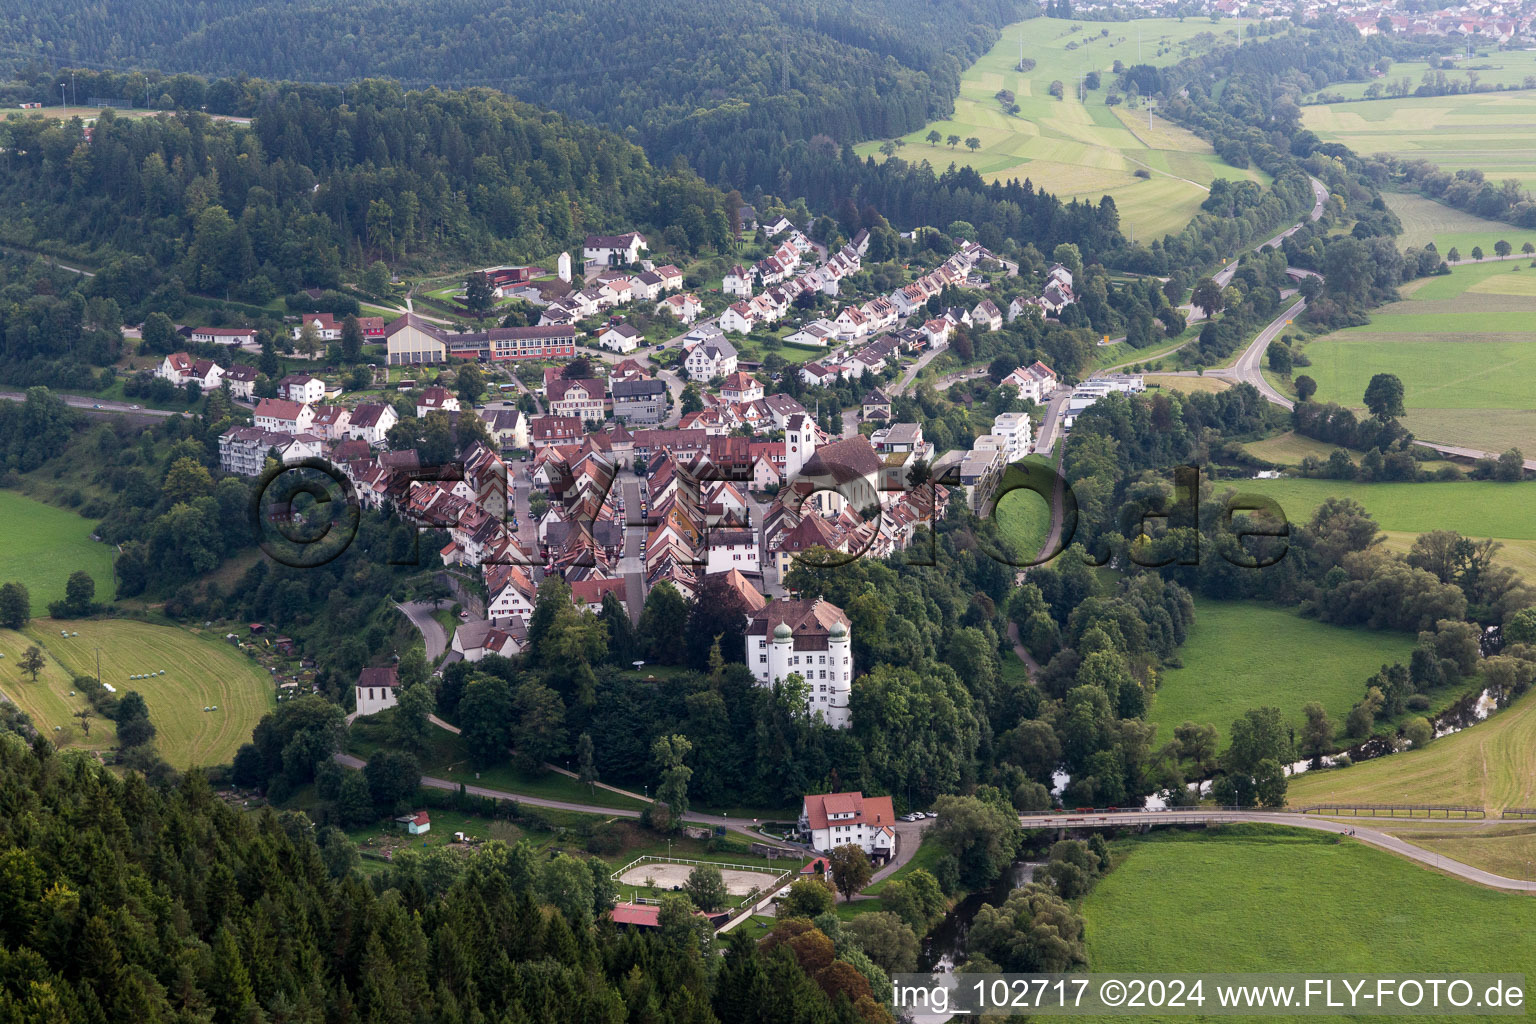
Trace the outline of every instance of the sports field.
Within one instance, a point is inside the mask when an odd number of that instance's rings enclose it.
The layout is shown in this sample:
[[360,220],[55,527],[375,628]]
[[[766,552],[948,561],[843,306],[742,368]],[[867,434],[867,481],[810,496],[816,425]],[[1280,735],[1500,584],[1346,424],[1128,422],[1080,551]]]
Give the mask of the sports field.
[[66,510],[37,501],[12,491],[0,491],[0,582],[19,581],[28,587],[34,614],[46,614],[47,603],[64,598],[66,580],[71,572],[82,569],[90,573],[96,582],[96,600],[104,602],[114,598],[113,549],[108,545],[90,540],[97,523]]
[[1419,97],[1303,106],[1303,124],[1325,141],[1343,143],[1363,157],[1386,152],[1403,159],[1425,159],[1447,170],[1479,169],[1495,186],[1505,178],[1515,178],[1527,191],[1536,187],[1536,163],[1531,159],[1536,140],[1536,91],[1526,90],[1427,97]]
[[1536,482],[1514,484],[1485,481],[1466,481],[1447,483],[1360,483],[1312,479],[1242,480],[1240,490],[1271,496],[1278,501],[1290,522],[1306,522],[1323,499],[1332,496],[1352,498],[1364,506],[1383,529],[1389,549],[1407,552],[1418,535],[1438,529],[1451,529],[1477,539],[1493,538],[1505,545],[1496,557],[1536,580],[1536,518],[1530,511],[1536,499]]
[[[1204,200],[1214,178],[1268,180],[1256,167],[1243,171],[1223,163],[1205,140],[1156,116],[1149,119],[1146,107],[1106,106],[1104,100],[1113,85],[1112,63],[1167,65],[1236,40],[1232,28],[1202,19],[1148,19],[1119,23],[1080,22],[1038,17],[1006,27],[995,47],[964,74],[952,117],[932,123],[904,137],[897,156],[912,163],[926,160],[940,170],[953,163],[974,168],[989,180],[1030,179],[1036,187],[1062,197],[1097,201],[1105,194],[1114,195],[1124,231],[1147,239],[1183,228]],[[1078,77],[1096,70],[1103,76],[1100,88],[1077,98]],[[1002,89],[1012,91],[1020,113],[1010,115],[995,96]],[[880,154],[881,139],[857,146],[860,156]],[[1022,41],[1023,56],[1037,62],[1029,72],[1017,71]],[[1055,80],[1063,84],[1063,97],[1057,100],[1048,90]],[[929,130],[946,137],[935,146],[926,140]],[[962,140],[979,138],[981,148],[971,151]],[[950,146],[949,135],[962,141]]]
[[1203,600],[1197,602],[1195,622],[1179,655],[1184,667],[1166,670],[1145,720],[1157,726],[1156,744],[1172,740],[1175,728],[1184,721],[1215,725],[1224,743],[1233,721],[1252,708],[1275,705],[1298,727],[1304,720],[1302,708],[1313,699],[1322,703],[1336,723],[1342,723],[1352,705],[1362,697],[1365,680],[1385,663],[1407,660],[1413,645],[1412,635],[1344,628],[1302,618],[1289,609],[1253,602],[1223,602]]
[[[162,757],[178,768],[227,763],[250,736],[260,717],[274,706],[274,690],[269,675],[231,646],[184,629],[119,619],[62,622],[36,618],[23,633],[0,629],[0,688],[30,715],[42,731],[52,734],[55,725],[74,729],[81,746],[99,748],[110,745],[111,723],[93,718],[88,742],[71,713],[85,706],[84,698],[68,696],[74,675],[95,675],[99,647],[102,681],[115,687],[119,694],[135,689],[144,697],[157,732],[156,742]],[[31,643],[43,648],[49,662],[35,684],[17,668],[22,650]],[[59,632],[65,628],[79,635],[64,639]]]
[[1304,774],[1291,780],[1287,801],[1295,807],[1332,800],[1345,799],[1368,803],[1444,803],[1481,806],[1495,811],[1508,807],[1536,807],[1536,698],[1528,692],[1506,709],[1473,726],[1433,741],[1427,747],[1362,762],[1343,769]]
[[1470,258],[1473,248],[1478,246],[1491,255],[1498,240],[1508,241],[1516,253],[1527,240],[1536,244],[1536,231],[1516,227],[1506,223],[1477,216],[1420,195],[1396,192],[1382,192],[1383,199],[1402,224],[1403,232],[1398,239],[1400,247],[1423,246],[1432,242],[1443,256],[1453,248],[1458,249],[1463,258]]
[[1528,972],[1536,959],[1536,901],[1528,894],[1494,891],[1460,881],[1360,843],[1314,832],[1259,826],[1229,826],[1213,831],[1177,832],[1164,830],[1111,846],[1119,863],[1083,901],[1089,970],[1094,972],[1255,971],[1295,970],[1306,964],[1331,972]]
[[1316,399],[1361,409],[1365,388],[1374,373],[1394,372],[1405,388],[1405,425],[1421,439],[1497,452],[1513,447],[1536,453],[1536,340],[1530,331],[1536,320],[1536,271],[1523,259],[1457,267],[1450,275],[1417,280],[1401,288],[1404,298],[1374,311],[1369,324],[1328,334],[1308,343],[1304,350],[1312,365],[1303,370],[1319,383]]

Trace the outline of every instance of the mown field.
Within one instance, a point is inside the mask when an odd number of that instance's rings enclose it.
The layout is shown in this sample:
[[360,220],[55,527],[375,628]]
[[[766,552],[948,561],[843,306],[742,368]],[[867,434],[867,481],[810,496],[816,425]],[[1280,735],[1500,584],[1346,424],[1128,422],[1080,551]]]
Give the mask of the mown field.
[[1528,693],[1508,708],[1471,727],[1433,741],[1426,747],[1363,762],[1343,769],[1304,773],[1291,781],[1287,799],[1294,807],[1345,799],[1368,803],[1444,803],[1480,806],[1496,811],[1508,807],[1536,807],[1536,698]]
[[1347,497],[1362,504],[1383,529],[1389,549],[1407,552],[1418,535],[1438,529],[1452,529],[1471,537],[1497,539],[1505,546],[1496,556],[1531,578],[1536,578],[1536,516],[1530,511],[1536,498],[1536,482],[1513,484],[1487,481],[1467,481],[1444,483],[1362,483],[1300,478],[1290,479],[1241,481],[1240,490],[1274,497],[1291,522],[1309,521],[1317,506],[1328,497]]
[[28,587],[34,614],[46,614],[47,603],[64,598],[66,580],[71,572],[82,569],[90,573],[95,580],[97,601],[107,602],[114,598],[113,548],[90,539],[97,524],[72,512],[34,500],[12,491],[0,491],[0,522],[5,526],[0,532],[0,582],[19,581]]
[[1119,863],[1083,901],[1089,969],[1096,973],[1292,971],[1307,967],[1330,972],[1527,972],[1536,959],[1536,901],[1526,894],[1489,890],[1456,880],[1363,844],[1318,833],[1263,826],[1228,826],[1217,831],[1159,832],[1112,846]]
[[[84,698],[68,696],[74,675],[95,675],[99,647],[102,681],[115,686],[119,694],[135,689],[143,695],[158,733],[156,742],[162,757],[178,768],[229,763],[240,744],[248,742],[258,719],[275,705],[272,681],[260,667],[220,640],[179,628],[118,619],[61,622],[36,618],[22,633],[0,629],[0,688],[30,715],[39,728],[52,735],[54,725],[74,730],[77,744],[97,750],[112,744],[111,722],[93,718],[88,741],[80,732],[79,723],[70,715],[85,706]],[[44,650],[49,663],[34,684],[16,668],[23,649],[33,643]],[[135,681],[128,677],[161,671],[167,674]],[[59,635],[64,627],[80,635],[66,639]],[[218,711],[202,710],[217,704]]]
[[1343,628],[1301,618],[1291,610],[1255,602],[1198,601],[1195,622],[1179,654],[1183,667],[1166,670],[1145,720],[1157,726],[1156,744],[1172,740],[1176,726],[1187,720],[1216,726],[1224,745],[1233,721],[1249,709],[1275,705],[1298,727],[1304,720],[1302,708],[1313,699],[1322,703],[1336,723],[1342,723],[1352,705],[1363,696],[1365,680],[1385,663],[1408,660],[1414,639],[1406,634]]
[[[1489,52],[1452,61],[1450,65],[1441,68],[1449,81],[1468,82],[1468,72],[1476,72],[1478,85],[1521,86],[1527,77],[1536,75],[1536,51],[1523,50]],[[1324,90],[1330,95],[1341,95],[1352,100],[1362,99],[1373,81],[1380,83],[1384,91],[1387,84],[1407,77],[1412,87],[1417,87],[1430,70],[1426,61],[1395,61],[1385,76],[1360,82],[1330,82]]]
[[[1024,476],[1010,467],[997,493],[1004,494],[995,507],[994,517],[1000,534],[1011,543],[1021,563],[1030,563],[1039,554],[1048,536],[1050,525],[1050,506],[1042,495],[1018,486]],[[1043,456],[1031,455],[1022,460],[1022,464],[1049,470],[1050,464]],[[1049,486],[1048,478],[1042,486]]]
[[1536,187],[1536,166],[1529,157],[1536,140],[1536,91],[1527,90],[1432,97],[1417,97],[1303,106],[1303,124],[1325,142],[1342,142],[1363,157],[1386,152],[1405,159],[1425,159],[1449,171],[1476,168],[1495,184],[1506,178],[1516,178],[1526,190]]
[[1484,827],[1415,825],[1383,829],[1394,835],[1432,852],[1506,877],[1536,880],[1536,822],[1490,824]]
[[1449,275],[1412,282],[1401,290],[1405,298],[1374,311],[1370,324],[1331,333],[1308,343],[1304,350],[1312,365],[1302,370],[1318,382],[1317,400],[1363,409],[1363,393],[1373,374],[1390,371],[1401,379],[1405,388],[1406,426],[1422,439],[1496,452],[1512,447],[1536,453],[1536,343],[1530,332],[1536,320],[1536,272],[1522,259],[1459,267]]
[[1506,223],[1481,217],[1415,194],[1384,191],[1383,198],[1387,205],[1399,218],[1403,231],[1398,240],[1400,247],[1423,246],[1432,242],[1443,256],[1454,247],[1465,257],[1470,257],[1473,247],[1480,246],[1489,254],[1493,254],[1495,243],[1501,239],[1508,241],[1517,253],[1526,241],[1536,242],[1536,231],[1518,228]]
[[[1258,169],[1240,170],[1221,162],[1205,140],[1154,115],[1149,125],[1147,110],[1105,106],[1114,61],[1166,65],[1236,40],[1232,28],[1203,20],[1147,19],[1129,23],[1078,23],[1062,19],[1036,18],[1006,27],[996,46],[964,75],[953,115],[905,136],[897,155],[911,162],[926,160],[939,170],[953,163],[971,166],[989,180],[1030,179],[1036,187],[1066,198],[1098,199],[1106,193],[1115,196],[1124,229],[1146,239],[1180,229],[1197,210],[1214,178],[1266,180]],[[933,145],[926,141],[928,131],[981,140],[974,153],[962,143]],[[1079,76],[1096,70],[1103,76],[1102,86],[1079,101],[1076,92]],[[994,96],[1002,89],[1012,90],[1021,112],[1015,116],[1006,111]],[[1030,72],[1017,72],[1022,38],[1024,55],[1037,63]],[[881,140],[860,144],[859,155],[879,155]],[[1063,99],[1048,94],[1052,81],[1063,82]],[[1138,168],[1150,177],[1136,178]]]

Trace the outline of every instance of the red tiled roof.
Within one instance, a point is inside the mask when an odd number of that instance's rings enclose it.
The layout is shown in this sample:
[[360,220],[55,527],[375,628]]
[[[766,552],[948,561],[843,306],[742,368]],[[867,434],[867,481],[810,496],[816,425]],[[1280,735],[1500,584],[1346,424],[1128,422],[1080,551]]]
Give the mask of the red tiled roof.
[[853,813],[854,817],[837,819],[834,824],[866,824],[887,827],[896,821],[890,796],[876,797],[865,797],[860,791],[842,793],[804,796],[804,808],[811,829],[819,829],[828,827],[830,815]]

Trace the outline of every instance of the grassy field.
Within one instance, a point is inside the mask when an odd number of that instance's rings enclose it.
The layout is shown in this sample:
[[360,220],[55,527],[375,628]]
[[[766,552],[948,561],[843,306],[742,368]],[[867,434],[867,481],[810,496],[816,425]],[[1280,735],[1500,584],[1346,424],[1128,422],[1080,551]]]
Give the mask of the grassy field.
[[[940,170],[952,163],[971,166],[989,180],[1030,179],[1036,187],[1067,198],[1099,199],[1104,194],[1114,195],[1125,230],[1145,239],[1180,229],[1199,208],[1210,182],[1218,177],[1268,181],[1257,169],[1241,170],[1222,163],[1205,140],[1156,116],[1149,125],[1147,110],[1105,106],[1113,61],[1167,65],[1236,40],[1232,29],[1203,20],[1147,19],[1129,23],[1077,23],[1063,19],[1037,18],[1006,27],[995,47],[964,74],[953,116],[905,136],[897,155],[911,162],[926,160]],[[1080,101],[1075,93],[1080,75],[1097,70],[1104,76],[1103,85]],[[980,140],[979,149],[926,142],[928,131]],[[1004,110],[994,94],[1011,89],[1021,110],[1016,117]],[[1030,72],[1017,72],[1022,39],[1023,54],[1037,63]],[[859,155],[879,155],[880,140],[860,144]],[[1048,94],[1052,81],[1064,83],[1062,100]],[[1135,177],[1140,169],[1150,177]]]
[[1536,578],[1536,523],[1529,514],[1532,500],[1536,500],[1536,483],[1509,484],[1485,481],[1467,481],[1444,483],[1360,483],[1312,479],[1242,480],[1240,490],[1274,497],[1291,522],[1307,522],[1318,505],[1328,497],[1347,497],[1362,503],[1386,533],[1386,545],[1393,550],[1408,551],[1417,535],[1437,529],[1454,529],[1470,537],[1498,539],[1504,546],[1496,557],[1532,578]]
[[1303,705],[1314,700],[1321,702],[1335,721],[1341,723],[1352,705],[1362,697],[1365,680],[1385,663],[1408,660],[1414,638],[1405,634],[1342,628],[1304,619],[1289,610],[1261,603],[1198,601],[1195,623],[1179,653],[1184,667],[1167,670],[1145,719],[1157,726],[1156,743],[1171,741],[1176,727],[1185,721],[1213,724],[1224,742],[1232,722],[1250,708],[1278,706],[1290,721],[1301,724]]
[[[1003,493],[1004,488],[1012,487],[997,504],[994,515],[1000,534],[1011,543],[1021,563],[1029,563],[1040,553],[1049,532],[1050,522],[1050,508],[1045,498],[1034,492],[1016,486],[1015,481],[1023,476],[1011,467],[1005,474],[998,493]],[[1042,456],[1030,455],[1022,462],[1048,468],[1050,463]]]
[[1445,971],[1527,972],[1536,960],[1536,902],[1527,894],[1500,892],[1458,881],[1365,845],[1327,835],[1275,827],[1231,826],[1216,831],[1162,832],[1112,845],[1119,863],[1083,901],[1089,969],[1094,972],[1255,971],[1299,970],[1308,965],[1332,972]]
[[1151,374],[1144,376],[1147,387],[1157,387],[1187,393],[1203,392],[1216,393],[1231,387],[1231,382],[1219,378],[1199,376],[1180,376],[1165,374]]
[[1340,799],[1372,803],[1447,803],[1473,805],[1498,810],[1508,807],[1536,807],[1536,698],[1528,694],[1485,721],[1434,741],[1424,748],[1364,762],[1343,769],[1304,774],[1292,780],[1287,802],[1299,806]]
[[1415,194],[1384,192],[1383,199],[1400,220],[1404,231],[1397,240],[1401,247],[1420,246],[1433,242],[1442,256],[1455,246],[1465,256],[1470,256],[1473,246],[1480,246],[1488,253],[1492,253],[1494,244],[1501,239],[1509,241],[1516,252],[1526,240],[1536,243],[1536,233],[1499,221],[1483,218]]
[[1536,137],[1536,90],[1430,97],[1419,97],[1303,106],[1303,124],[1326,142],[1341,142],[1362,156],[1388,152],[1402,159],[1425,159],[1449,171],[1473,167],[1484,172],[1487,179],[1495,183],[1515,177],[1527,191],[1536,186],[1536,166],[1529,158]]
[[[62,624],[50,619],[35,619],[23,633],[0,630],[0,686],[47,733],[55,726],[79,728],[70,713],[85,706],[83,698],[67,696],[74,675],[94,675],[99,647],[102,682],[112,684],[120,694],[134,689],[143,695],[158,733],[156,742],[162,757],[178,768],[228,763],[240,745],[248,741],[259,718],[274,706],[274,688],[266,673],[227,643],[188,630],[121,619],[85,620]],[[33,643],[43,648],[50,662],[34,684],[16,668],[22,650]],[[93,718],[89,740],[81,735],[79,745],[99,749],[109,745],[110,723]],[[167,674],[134,681],[128,676],[161,671]],[[64,625],[80,635],[65,640],[59,634]],[[217,712],[202,709],[217,705]]]
[[[1447,78],[1453,81],[1467,81],[1467,71],[1475,71],[1479,85],[1522,86],[1527,76],[1536,75],[1536,51],[1524,50],[1482,52],[1470,58],[1461,58],[1442,68]],[[1425,74],[1431,70],[1425,61],[1397,61],[1392,64],[1388,74],[1381,78],[1357,82],[1330,82],[1324,90],[1330,95],[1342,95],[1348,99],[1362,99],[1372,81],[1380,82],[1384,90],[1387,84],[1408,76],[1411,86],[1417,87]]]
[[114,598],[113,548],[90,539],[97,524],[69,511],[45,504],[11,491],[0,491],[0,521],[7,525],[0,533],[0,582],[19,581],[28,587],[34,613],[45,614],[47,603],[64,598],[66,580],[71,572],[82,569],[90,573],[95,580],[97,601],[110,601]]
[[1375,310],[1370,324],[1331,333],[1308,343],[1304,351],[1313,364],[1304,370],[1318,382],[1317,399],[1362,409],[1364,390],[1373,374],[1390,371],[1401,379],[1405,388],[1406,426],[1422,439],[1498,452],[1513,446],[1536,453],[1536,350],[1529,331],[1536,312],[1536,272],[1518,260],[1460,267],[1447,276],[1423,279],[1403,288],[1404,299]]

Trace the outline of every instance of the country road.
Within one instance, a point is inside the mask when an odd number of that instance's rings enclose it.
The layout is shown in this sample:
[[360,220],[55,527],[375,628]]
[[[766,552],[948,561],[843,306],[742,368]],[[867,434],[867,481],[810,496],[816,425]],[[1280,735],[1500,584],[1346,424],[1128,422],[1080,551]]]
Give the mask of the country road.
[[[640,819],[641,811],[632,809],[618,809],[509,792],[476,785],[463,780],[447,780],[424,775],[420,780],[420,786],[453,792],[464,786],[465,792],[469,795],[552,809],[591,814],[613,818]],[[755,831],[753,825],[740,819],[723,816],[690,812],[681,816],[685,822],[722,827],[758,842],[781,849],[805,852],[805,848],[764,836]],[[335,753],[332,758],[344,767],[360,770],[366,767],[367,761],[349,754]]]
[[[66,405],[89,412],[95,412],[103,414],[121,414],[138,417],[165,418],[180,415],[177,411],[148,409],[128,403],[95,399],[90,397],[51,392],[64,401]],[[22,402],[26,400],[25,393],[9,392],[0,392],[0,400]]]
[[429,665],[435,662],[437,658],[443,654],[447,647],[447,633],[443,626],[433,617],[432,612],[438,604],[426,602],[407,602],[396,604],[396,608],[405,614],[422,635],[425,646],[426,659]]
[[1536,892],[1536,881],[1510,878],[1483,870],[1423,849],[1394,836],[1355,824],[1284,811],[1251,811],[1194,808],[1169,811],[1121,811],[1019,815],[1020,825],[1025,828],[1084,828],[1215,823],[1224,824],[1251,823],[1270,824],[1321,831],[1339,835],[1349,833],[1356,839],[1468,881],[1490,887],[1515,891]]

